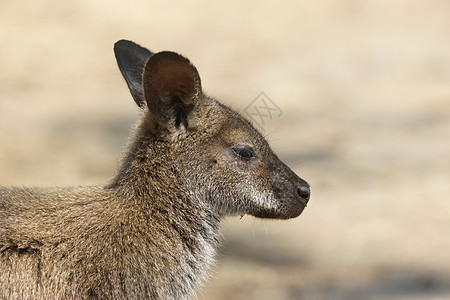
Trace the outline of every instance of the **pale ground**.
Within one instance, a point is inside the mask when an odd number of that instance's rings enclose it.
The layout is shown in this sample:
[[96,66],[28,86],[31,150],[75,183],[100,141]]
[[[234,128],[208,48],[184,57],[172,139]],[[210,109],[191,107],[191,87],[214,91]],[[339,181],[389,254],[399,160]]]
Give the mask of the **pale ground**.
[[269,121],[264,128],[272,147],[295,171],[312,185],[312,200],[303,215],[291,221],[265,221],[249,217],[228,219],[223,226],[223,242],[213,276],[202,290],[201,299],[450,299],[450,1],[230,1],[226,2],[196,1],[157,1],[48,1],[0,1],[0,185],[67,185],[104,183],[113,174],[130,126],[137,115],[137,109],[117,68],[112,52],[112,43],[121,38],[132,39],[156,51],[166,49],[182,52],[197,65],[206,91],[241,111],[263,90],[285,113]]

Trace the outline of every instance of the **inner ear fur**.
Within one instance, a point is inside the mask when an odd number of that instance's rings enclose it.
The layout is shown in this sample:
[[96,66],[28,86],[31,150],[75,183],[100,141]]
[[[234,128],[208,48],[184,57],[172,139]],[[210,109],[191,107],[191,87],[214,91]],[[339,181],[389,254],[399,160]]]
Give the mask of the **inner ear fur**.
[[174,122],[173,124],[178,128],[182,123],[187,128],[196,124],[192,124],[192,116],[199,107],[202,95],[201,90],[201,81],[197,69],[192,65],[188,59],[176,53],[167,51],[163,51],[155,54],[148,60],[145,66],[143,78],[144,95],[150,112],[154,114],[158,119],[164,123]]

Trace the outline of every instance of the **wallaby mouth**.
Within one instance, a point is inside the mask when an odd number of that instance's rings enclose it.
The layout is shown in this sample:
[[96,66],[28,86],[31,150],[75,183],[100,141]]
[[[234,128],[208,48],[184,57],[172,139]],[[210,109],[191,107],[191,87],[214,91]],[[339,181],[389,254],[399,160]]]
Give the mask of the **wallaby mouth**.
[[257,217],[267,218],[288,219],[297,217],[301,214],[308,204],[311,196],[311,190],[310,186],[306,181],[299,177],[286,165],[279,160],[277,160],[279,167],[272,172],[272,185],[271,189],[276,203],[275,207],[268,209],[263,209],[256,211],[253,215]]
[[311,190],[309,184],[305,181],[299,178],[298,177],[298,182],[296,185],[295,192],[292,198],[288,200],[286,213],[287,219],[296,217],[300,215],[306,207],[310,199],[311,194]]
[[283,219],[289,219],[294,218],[299,216],[307,206],[309,201],[311,192],[308,184],[304,181],[300,179],[301,181],[295,186],[297,187],[291,189],[287,188],[281,189],[279,188],[275,189],[275,193],[274,195],[277,200],[278,204],[276,207],[268,209],[266,208],[255,209],[248,214],[260,218]]
[[287,203],[282,203],[281,207],[277,209],[263,209],[250,212],[249,214],[255,217],[261,218],[276,219],[289,219],[297,217],[301,214],[306,207],[306,203],[303,201],[299,201],[295,199],[291,200]]

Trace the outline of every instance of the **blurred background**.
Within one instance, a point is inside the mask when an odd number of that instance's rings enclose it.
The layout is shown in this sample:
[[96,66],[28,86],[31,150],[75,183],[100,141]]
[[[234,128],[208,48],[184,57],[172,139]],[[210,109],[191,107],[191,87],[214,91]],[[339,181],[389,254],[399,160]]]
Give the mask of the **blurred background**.
[[290,221],[273,221],[233,217],[223,221],[221,250],[211,278],[199,292],[200,299],[450,299],[450,2],[446,0],[414,1],[362,1],[348,0],[326,1],[125,1],[0,0],[0,185],[73,185],[106,183],[114,173],[130,127],[138,115],[138,110],[116,65],[112,49],[114,42],[125,37],[154,51],[171,50],[183,53],[198,67],[205,92],[242,112],[263,91],[283,113],[266,121],[262,129],[274,150],[292,169],[312,185],[311,203],[300,217]]

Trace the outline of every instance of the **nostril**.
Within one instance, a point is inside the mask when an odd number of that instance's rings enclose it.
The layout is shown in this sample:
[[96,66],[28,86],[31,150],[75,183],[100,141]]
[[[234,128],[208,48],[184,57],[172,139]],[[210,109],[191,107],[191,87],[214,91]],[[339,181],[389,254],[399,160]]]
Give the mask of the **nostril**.
[[297,188],[297,193],[301,198],[307,202],[309,201],[311,192],[309,187],[305,185],[298,185]]

